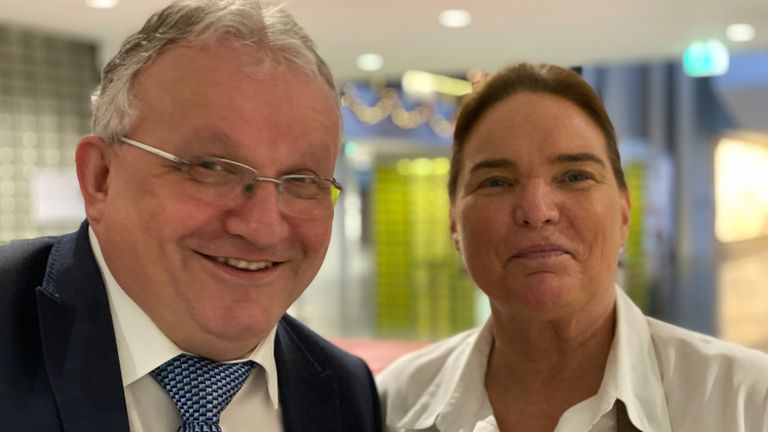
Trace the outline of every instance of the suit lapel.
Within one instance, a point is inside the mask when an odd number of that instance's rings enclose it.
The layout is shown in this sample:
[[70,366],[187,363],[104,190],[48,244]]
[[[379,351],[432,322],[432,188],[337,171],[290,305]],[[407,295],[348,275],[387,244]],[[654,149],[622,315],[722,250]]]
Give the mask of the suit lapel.
[[83,224],[77,233],[63,237],[53,246],[43,285],[36,290],[42,343],[46,366],[58,407],[64,430],[68,432],[81,431],[101,431],[128,432],[129,429],[117,350],[107,295],[102,279],[90,247],[87,224]]
[[277,335],[275,341],[275,355],[278,374],[279,392],[285,432],[322,431],[336,432],[341,430],[338,390],[334,374],[328,371],[309,354],[295,334],[282,320],[278,325]]

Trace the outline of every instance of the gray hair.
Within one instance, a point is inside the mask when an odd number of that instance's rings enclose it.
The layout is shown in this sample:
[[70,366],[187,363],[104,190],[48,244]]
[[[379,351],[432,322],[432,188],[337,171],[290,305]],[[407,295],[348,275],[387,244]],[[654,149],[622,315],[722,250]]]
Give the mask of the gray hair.
[[92,96],[92,133],[112,143],[131,128],[136,116],[131,89],[131,84],[138,73],[170,45],[181,42],[204,43],[223,38],[236,43],[262,47],[269,60],[300,67],[312,76],[317,76],[327,83],[334,95],[335,89],[331,72],[324,60],[320,57],[312,40],[289,12],[277,5],[262,4],[259,0],[182,0],[173,3],[150,17],[140,31],[126,39],[118,52],[103,69],[101,83]]

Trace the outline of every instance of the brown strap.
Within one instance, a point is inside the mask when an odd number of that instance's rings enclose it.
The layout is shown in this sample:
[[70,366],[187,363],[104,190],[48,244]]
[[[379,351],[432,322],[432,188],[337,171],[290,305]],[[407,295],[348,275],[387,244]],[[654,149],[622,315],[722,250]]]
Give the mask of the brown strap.
[[630,420],[625,404],[621,400],[617,399],[615,404],[616,406],[617,432],[642,432],[634,426]]

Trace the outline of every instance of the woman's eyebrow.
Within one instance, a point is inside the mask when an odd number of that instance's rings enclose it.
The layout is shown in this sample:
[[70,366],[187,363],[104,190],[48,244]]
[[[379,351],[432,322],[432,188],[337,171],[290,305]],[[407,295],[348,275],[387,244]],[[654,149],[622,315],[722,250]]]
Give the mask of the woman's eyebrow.
[[[595,154],[590,152],[579,152],[577,153],[565,153],[554,156],[550,159],[550,163],[558,165],[586,162],[594,163],[604,168],[607,166],[604,160]],[[517,167],[517,163],[511,160],[502,158],[490,159],[479,161],[471,166],[469,172],[470,175],[476,172],[487,169],[513,169]]]
[[480,170],[486,169],[507,168],[513,168],[517,166],[516,162],[506,159],[490,159],[478,162],[472,165],[469,172],[471,174]]
[[606,167],[606,163],[600,157],[593,153],[589,152],[581,152],[577,153],[566,153],[557,155],[549,160],[554,164],[563,164],[583,162],[591,162],[599,165],[604,168]]

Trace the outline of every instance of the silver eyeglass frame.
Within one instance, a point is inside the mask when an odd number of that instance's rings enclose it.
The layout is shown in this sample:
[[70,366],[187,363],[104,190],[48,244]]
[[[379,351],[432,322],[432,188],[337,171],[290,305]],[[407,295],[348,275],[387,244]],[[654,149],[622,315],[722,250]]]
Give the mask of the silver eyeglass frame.
[[[334,205],[343,190],[343,186],[333,177],[326,177],[314,175],[298,174],[290,174],[279,177],[273,177],[261,175],[256,169],[242,163],[223,158],[211,156],[211,159],[231,164],[253,173],[252,179],[250,184],[254,185],[263,181],[271,182],[279,186],[285,183],[284,179],[289,178],[314,178],[326,181],[330,183],[332,188],[336,190],[336,193],[332,192],[332,203]],[[144,143],[123,136],[119,136],[120,141],[165,159],[177,165],[181,171],[185,171],[180,167],[190,167],[191,165],[189,161],[167,152]],[[246,196],[250,195],[246,186],[242,191]]]

